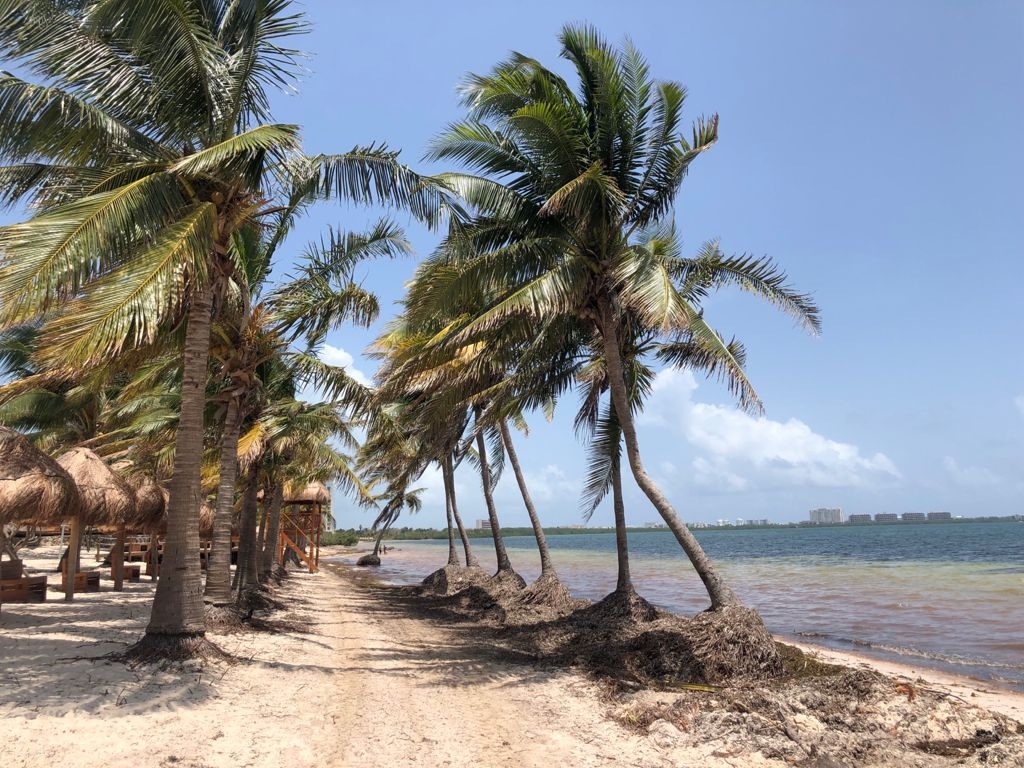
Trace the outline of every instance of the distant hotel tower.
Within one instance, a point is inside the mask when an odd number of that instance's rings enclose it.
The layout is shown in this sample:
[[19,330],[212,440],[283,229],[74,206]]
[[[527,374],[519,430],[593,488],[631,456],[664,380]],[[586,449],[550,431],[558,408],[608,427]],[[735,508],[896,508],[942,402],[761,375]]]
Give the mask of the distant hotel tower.
[[899,516],[895,513],[879,513],[875,515],[875,521],[881,523],[898,522]]
[[839,524],[843,523],[845,519],[841,508],[819,508],[810,510],[810,522],[813,524]]
[[864,524],[872,522],[872,518],[870,514],[851,514],[848,519],[848,523],[853,524]]

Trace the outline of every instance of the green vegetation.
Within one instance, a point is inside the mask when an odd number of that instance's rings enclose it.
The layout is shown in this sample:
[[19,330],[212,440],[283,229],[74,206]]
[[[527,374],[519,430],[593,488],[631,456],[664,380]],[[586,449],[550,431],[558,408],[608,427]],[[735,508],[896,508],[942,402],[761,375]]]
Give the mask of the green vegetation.
[[345,546],[355,546],[360,540],[359,534],[353,530],[338,530],[329,532],[323,534],[321,541],[322,546],[338,545]]

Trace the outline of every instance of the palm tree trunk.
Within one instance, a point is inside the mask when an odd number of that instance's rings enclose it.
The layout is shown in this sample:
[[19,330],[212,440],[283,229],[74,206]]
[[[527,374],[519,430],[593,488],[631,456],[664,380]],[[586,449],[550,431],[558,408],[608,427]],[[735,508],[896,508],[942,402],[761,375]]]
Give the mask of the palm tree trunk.
[[268,521],[268,514],[273,487],[271,486],[264,486],[264,497],[262,501],[260,519],[256,542],[255,543],[255,555],[257,562],[257,571],[258,573],[262,563],[262,553],[265,546],[267,525]]
[[65,601],[72,601],[74,596],[74,588],[75,576],[79,569],[79,562],[81,535],[81,518],[77,516],[71,519],[68,550],[65,565],[65,581],[64,585]]
[[648,475],[641,461],[639,446],[634,423],[628,400],[617,330],[617,321],[609,303],[605,302],[600,311],[600,318],[604,351],[613,403],[625,441],[628,461],[636,482],[661,515],[674,534],[705,586],[711,600],[711,608],[715,610],[740,604],[738,599],[721,577],[691,532],[676,512],[667,498]]
[[150,536],[147,553],[145,574],[151,577],[152,582],[157,579],[159,567],[159,537],[154,532]]
[[111,565],[114,576],[114,591],[123,591],[124,571],[124,553],[126,533],[126,526],[122,523],[118,528],[116,539],[111,559]]
[[446,494],[450,500],[451,510],[464,550],[466,567],[481,567],[473,550],[467,533],[458,510],[454,474],[454,467],[451,454],[448,454],[442,463],[442,471],[445,482]]
[[387,531],[390,525],[390,522],[382,527],[377,537],[375,542],[375,546],[371,554],[379,559],[379,554],[383,537]]
[[483,490],[491,528],[491,532],[495,547],[498,573],[505,571],[513,571],[504,543],[493,497],[491,476],[483,431],[479,423],[479,416],[482,408],[476,405],[475,412],[477,419],[477,432],[476,436]]
[[240,595],[247,587],[258,583],[257,552],[258,482],[258,465],[254,462],[247,472],[245,489],[243,495],[238,561],[236,572],[236,589]]
[[451,496],[449,492],[448,479],[446,472],[442,469],[445,497],[446,514],[448,547],[448,557],[446,566],[452,566],[457,567],[459,563],[458,553],[456,545],[454,522],[452,512],[452,503]]
[[146,631],[147,637],[159,637],[187,642],[204,634],[204,611],[201,590],[199,511],[202,500],[201,475],[208,361],[213,295],[213,284],[204,284],[194,291],[188,317],[183,358],[183,377],[181,387],[180,419],[176,434],[174,468],[169,487],[168,524],[163,557],[150,621]]
[[511,464],[527,511],[532,525],[540,555],[541,565],[541,578],[548,576],[556,577],[555,570],[552,564],[546,538],[526,483],[506,422],[503,418],[498,424],[504,446]]
[[268,515],[268,520],[266,530],[266,539],[264,544],[260,574],[260,580],[263,581],[269,578],[280,558],[279,544],[281,515],[283,503],[284,487],[282,482],[278,482],[273,486],[271,504]]
[[231,396],[227,404],[220,449],[219,478],[211,547],[207,562],[207,576],[204,595],[205,601],[214,606],[223,606],[231,604],[231,525],[234,512],[234,500],[237,475],[237,451],[241,423],[239,403],[237,396]]
[[621,463],[620,457],[616,455],[613,459],[611,471],[611,478],[616,540],[616,545],[618,569],[616,592],[631,593],[635,591],[632,583],[629,563],[628,542],[624,512],[624,504],[622,488]]

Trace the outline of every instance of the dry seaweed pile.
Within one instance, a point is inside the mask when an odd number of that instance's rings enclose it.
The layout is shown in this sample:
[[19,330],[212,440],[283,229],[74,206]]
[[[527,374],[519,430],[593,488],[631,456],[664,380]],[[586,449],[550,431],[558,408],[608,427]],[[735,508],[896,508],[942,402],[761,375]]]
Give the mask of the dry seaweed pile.
[[[824,768],[878,768],[894,766],[925,768],[956,765],[977,766],[1024,766],[1024,727],[1016,722],[910,680],[888,678],[878,673],[812,663],[798,674],[785,676],[768,685],[688,690],[670,694],[649,690],[618,696],[615,717],[623,723],[645,731],[663,748],[700,749],[708,761],[742,753],[750,758],[744,765],[788,765]],[[790,671],[803,655],[796,649],[783,647]]]
[[522,592],[486,578],[444,597],[423,590],[420,600],[447,620],[479,621],[481,635],[543,664],[580,667],[608,681],[616,720],[646,732],[668,755],[677,750],[687,764],[835,768],[932,767],[960,765],[1024,767],[1024,726],[920,683],[818,662],[798,649],[775,642],[755,611],[738,607],[685,618],[653,608],[635,594],[616,594],[594,604],[556,600],[556,607],[532,611]]
[[763,680],[778,676],[783,669],[774,641],[756,612],[746,608],[733,608],[688,618],[660,611],[649,621],[637,621],[632,614],[609,611],[603,601],[558,619],[509,628],[509,641],[519,648],[556,663],[573,665],[626,684],[663,686],[684,683],[714,683],[730,680]]
[[581,667],[596,674],[636,685],[661,685],[691,682],[710,683],[731,680],[762,680],[778,676],[783,671],[774,640],[755,611],[737,607],[686,618],[655,609],[635,594],[615,594],[595,604],[573,598],[557,582],[517,590],[506,580],[478,581],[454,594],[429,597],[433,605],[443,611],[447,619],[479,621],[493,628],[495,638],[544,662]]

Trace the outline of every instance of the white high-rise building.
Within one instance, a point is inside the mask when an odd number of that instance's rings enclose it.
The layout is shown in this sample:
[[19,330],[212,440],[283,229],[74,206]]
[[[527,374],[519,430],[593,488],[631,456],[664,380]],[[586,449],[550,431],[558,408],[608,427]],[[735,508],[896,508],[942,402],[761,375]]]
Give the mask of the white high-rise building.
[[840,524],[844,522],[845,518],[841,508],[819,508],[810,510],[810,522],[813,524]]

